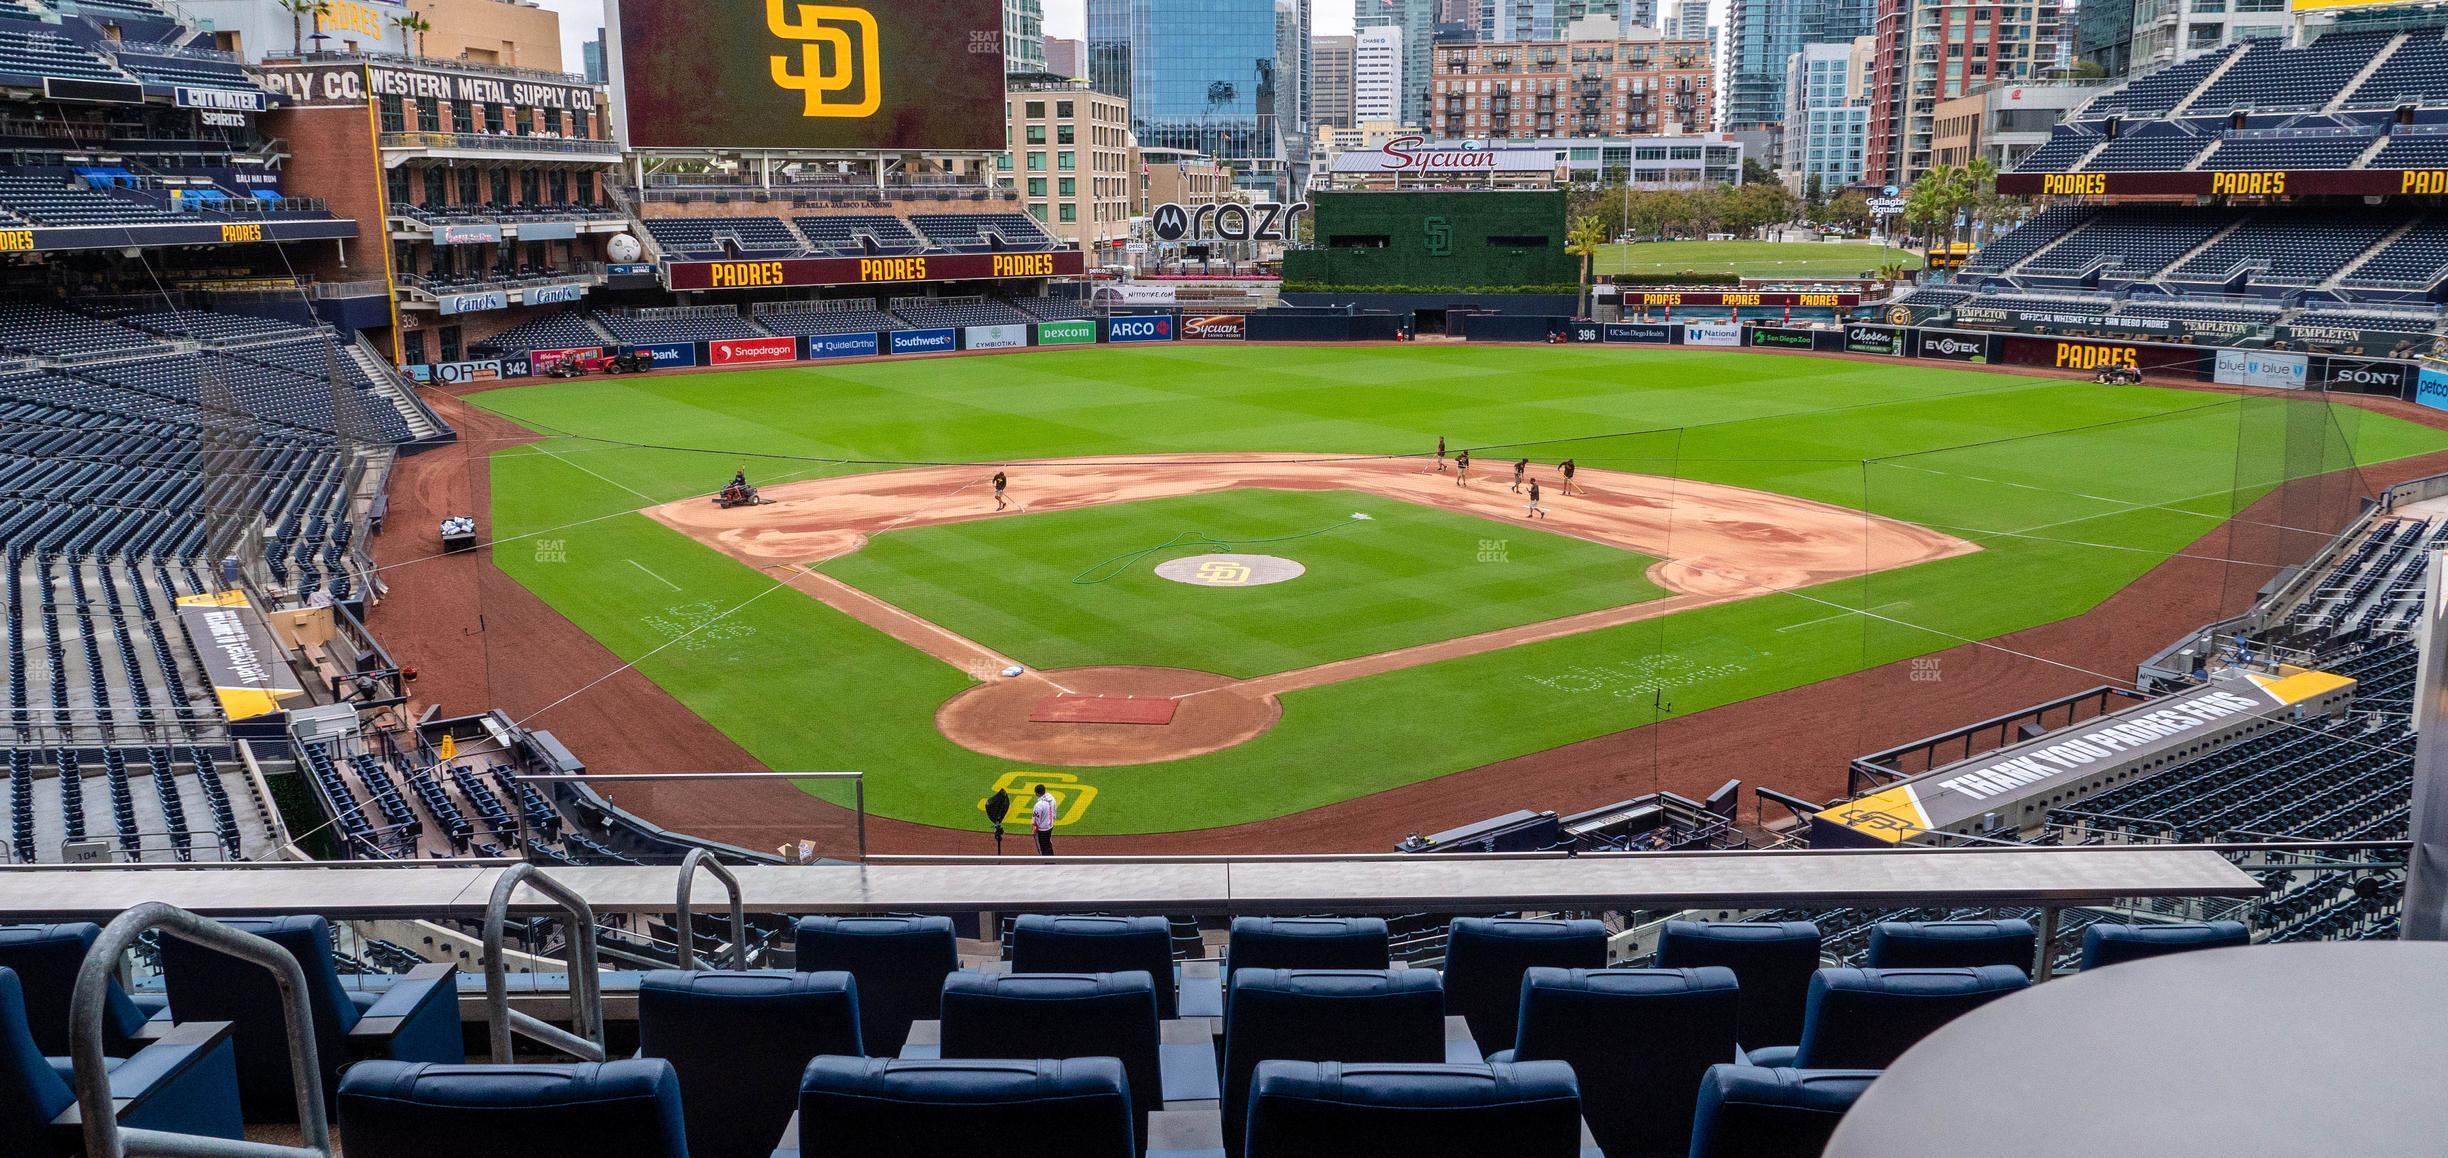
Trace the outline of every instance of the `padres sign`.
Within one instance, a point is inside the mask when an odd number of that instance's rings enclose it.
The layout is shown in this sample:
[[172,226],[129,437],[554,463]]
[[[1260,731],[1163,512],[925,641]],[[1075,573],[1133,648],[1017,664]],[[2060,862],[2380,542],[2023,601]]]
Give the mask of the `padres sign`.
[[1156,567],[1156,575],[1177,582],[1204,587],[1249,587],[1275,584],[1296,578],[1305,573],[1305,566],[1292,560],[1274,556],[1241,554],[1209,554],[1168,561]]

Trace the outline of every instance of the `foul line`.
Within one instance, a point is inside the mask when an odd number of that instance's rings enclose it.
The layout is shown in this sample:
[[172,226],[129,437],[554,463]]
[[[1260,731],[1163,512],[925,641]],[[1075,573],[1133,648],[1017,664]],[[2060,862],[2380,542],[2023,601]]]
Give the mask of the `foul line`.
[[684,592],[684,589],[658,574],[632,558],[625,560],[634,567],[667,586],[676,592]]

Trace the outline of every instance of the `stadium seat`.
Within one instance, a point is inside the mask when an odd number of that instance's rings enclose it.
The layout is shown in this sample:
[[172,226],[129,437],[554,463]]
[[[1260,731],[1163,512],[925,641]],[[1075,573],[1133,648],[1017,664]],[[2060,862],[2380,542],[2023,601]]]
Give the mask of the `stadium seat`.
[[1966,921],[1879,922],[1871,934],[1866,965],[1871,968],[1945,968],[2007,965],[2028,971],[2035,962],[2036,937],[2030,922],[2018,919]]
[[[47,925],[0,926],[0,967],[15,970],[25,995],[25,1015],[36,1044],[44,1055],[65,1057],[71,1053],[69,1007],[77,976],[101,929],[91,922]],[[123,1057],[148,1015],[114,980],[108,984],[104,1020],[105,1054]]]
[[[110,1082],[122,1126],[226,1139],[245,1136],[238,1111],[237,1081],[227,1024],[199,1023],[175,1027],[161,1040],[110,1066]],[[1,1153],[66,1157],[83,1153],[82,1137],[74,1126],[54,1127],[54,1122],[76,1105],[65,1058],[47,1058],[36,1045],[28,1024],[25,996],[15,971],[0,967],[0,1135],[14,1139]]]
[[336,1111],[342,1151],[352,1158],[430,1158],[438,1152],[507,1155],[618,1155],[624,1158],[688,1158],[679,1081],[670,1064],[660,1059],[631,1059],[600,1063],[509,1065],[445,1065],[372,1060],[352,1067],[340,1085]]
[[1115,973],[1144,970],[1154,982],[1160,1020],[1174,1019],[1177,1007],[1169,921],[1162,917],[1117,917],[1022,915],[1013,925],[1010,957],[1012,970],[1018,973]]
[[1235,971],[1225,1019],[1223,1077],[1224,1138],[1228,1149],[1239,1154],[1252,1077],[1259,1063],[1270,1060],[1423,1063],[1478,1059],[1449,1057],[1442,977],[1430,970],[1287,970],[1247,968]]
[[[334,965],[331,927],[320,915],[229,919],[223,924],[274,942],[298,960],[305,976],[327,1099],[342,1070],[360,1056],[409,1062],[460,1062],[466,1057],[461,1037],[454,965],[418,966],[380,995],[344,988]],[[272,977],[257,965],[175,937],[164,937],[159,950],[172,1006],[183,1019],[232,1022],[241,1105],[249,1122],[293,1121],[296,1110],[282,1004]]]
[[1473,1037],[1493,1050],[1515,1040],[1525,970],[1534,967],[1597,969],[1607,965],[1607,930],[1596,920],[1535,920],[1496,918],[1457,918],[1450,924],[1444,969],[1447,1012],[1466,1018]]
[[1743,992],[1739,1041],[1773,1044],[1800,1040],[1805,1006],[1819,962],[1821,935],[1816,925],[1801,921],[1769,923],[1725,923],[1669,921],[1663,931],[1655,963],[1662,968],[1692,968],[1718,964],[1734,971]]
[[1691,969],[1583,970],[1532,968],[1524,977],[1518,1043],[1490,1058],[1497,1062],[1561,1061],[1582,1075],[1583,1113],[1597,1142],[1611,1158],[1678,1158],[1688,1149],[1699,1080],[1709,1067],[1736,1059],[1740,993],[1734,973],[1722,966]]
[[[1110,1057],[1052,1060],[896,1060],[822,1056],[808,1065],[801,1085],[798,1138],[805,1139],[806,1158],[862,1158],[974,1154],[1005,1158],[1133,1158],[1136,1152],[1136,1125],[1121,1063]],[[789,1144],[774,1151],[774,1158],[799,1158],[799,1147]]]
[[925,1053],[916,1033],[902,1056],[913,1058],[989,1059],[1022,1053],[1046,1058],[1113,1057],[1122,1062],[1134,1104],[1142,1115],[1166,1108],[1171,1102],[1217,1100],[1216,1059],[1211,1037],[1202,1030],[1177,1045],[1164,1045],[1164,1026],[1154,1015],[1153,984],[1141,970],[1116,973],[1076,974],[989,974],[967,971],[955,973],[944,984],[939,1047]]
[[2249,930],[2241,921],[2222,921],[2201,923],[2141,924],[2097,923],[2085,929],[2080,966],[2084,970],[2145,958],[2198,949],[2243,946],[2250,944]]
[[821,916],[800,919],[796,929],[796,966],[801,972],[844,971],[857,978],[862,1039],[869,1054],[891,1057],[900,1051],[913,1021],[935,1015],[944,979],[958,967],[957,944],[951,921],[945,917],[847,917]]
[[1380,918],[1305,918],[1237,917],[1231,922],[1225,965],[1227,971],[1243,968],[1300,969],[1386,969],[1390,964],[1389,939],[1386,923]]
[[1839,1121],[1879,1075],[1873,1070],[1798,1070],[1728,1064],[1712,1066],[1700,1081],[1689,1158],[1815,1158],[1823,1152]]
[[1508,1158],[1575,1158],[1583,1153],[1580,1098],[1574,1068],[1561,1062],[1402,1065],[1270,1060],[1256,1068],[1243,1151],[1247,1158],[1310,1158],[1325,1155],[1408,1154],[1504,1156]]
[[2028,986],[2027,976],[2015,966],[1994,965],[1969,968],[1901,969],[1830,968],[1818,971],[1811,986],[1800,1045],[1746,1049],[1749,1062],[1758,1066],[1815,1069],[1883,1069],[1924,1036],[1971,1009]]
[[675,1072],[686,1107],[689,1151],[695,1158],[760,1158],[770,1152],[795,1108],[800,1078],[809,1060],[820,1054],[862,1056],[856,983],[848,973],[654,971],[642,978],[638,994],[639,1055],[668,1061]]

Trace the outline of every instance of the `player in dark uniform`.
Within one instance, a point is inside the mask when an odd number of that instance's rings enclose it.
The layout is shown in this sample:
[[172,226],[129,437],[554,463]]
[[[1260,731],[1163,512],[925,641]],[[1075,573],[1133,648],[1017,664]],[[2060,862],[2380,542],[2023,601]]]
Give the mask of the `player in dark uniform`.
[[992,482],[997,511],[1001,511],[1007,508],[1005,493],[1008,481],[1004,472],[998,470],[992,478]]
[[1536,479],[1531,479],[1529,485],[1528,501],[1526,517],[1534,519],[1547,516],[1543,507],[1540,485]]
[[1447,446],[1446,441],[1441,435],[1437,441],[1437,454],[1435,466],[1436,471],[1440,473],[1445,471],[1447,456]]
[[1560,469],[1563,482],[1563,492],[1567,495],[1573,494],[1575,490],[1574,479],[1577,467],[1573,459],[1568,458],[1562,462]]
[[1470,465],[1470,453],[1466,448],[1458,453],[1455,460],[1457,472],[1457,486],[1466,488],[1468,480],[1468,472]]
[[1529,458],[1524,457],[1515,463],[1513,469],[1513,482],[1510,490],[1515,493],[1519,492],[1523,483],[1529,462]]

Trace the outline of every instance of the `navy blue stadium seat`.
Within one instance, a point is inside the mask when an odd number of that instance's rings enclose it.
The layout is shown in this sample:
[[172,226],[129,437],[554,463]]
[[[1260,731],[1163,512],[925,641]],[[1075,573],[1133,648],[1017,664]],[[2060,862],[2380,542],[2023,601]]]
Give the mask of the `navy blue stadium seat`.
[[[237,1107],[237,1077],[226,1026],[208,1023],[178,1027],[164,1040],[110,1066],[110,1083],[122,1126],[228,1139],[245,1136]],[[0,1136],[9,1139],[0,1154],[66,1158],[83,1152],[82,1137],[74,1127],[53,1127],[54,1120],[76,1104],[65,1058],[47,1058],[36,1046],[29,1027],[24,993],[14,971],[0,967]]]
[[2249,931],[2241,921],[2221,921],[2200,923],[2140,924],[2097,923],[2085,929],[2080,968],[2085,970],[2143,958],[2199,949],[2250,945]]
[[[358,1057],[371,1056],[409,1062],[458,1062],[464,1060],[453,966],[421,966],[381,995],[344,988],[334,965],[331,927],[320,915],[229,919],[223,924],[274,942],[297,959],[304,972],[327,1100],[342,1070]],[[283,1007],[272,975],[257,965],[175,937],[163,937],[160,954],[173,1009],[184,1019],[233,1022],[242,1109],[251,1123],[293,1121],[296,1111]],[[354,1033],[368,1017],[389,1033]]]
[[1805,1006],[1820,956],[1821,935],[1817,926],[1804,921],[1745,923],[1669,921],[1663,931],[1655,963],[1662,968],[1728,967],[1735,973],[1743,993],[1739,1041],[1762,1045],[1796,1042],[1801,1036]]
[[1924,1036],[1971,1009],[2028,986],[2027,976],[2015,966],[1994,965],[1969,968],[1923,969],[1823,969],[1813,978],[1801,1040],[1797,1046],[1747,1049],[1750,1063],[1771,1068],[1787,1066],[1808,1069],[1883,1069]]
[[1380,918],[1307,918],[1237,917],[1231,922],[1225,968],[1324,969],[1385,969],[1391,964],[1387,924]]
[[[45,1055],[65,1057],[70,1053],[69,1007],[75,981],[89,950],[99,937],[100,927],[89,922],[46,925],[0,926],[0,966],[14,970],[24,991],[27,1022],[37,1045]],[[104,1020],[106,1054],[123,1057],[131,1039],[144,1025],[147,1015],[114,980],[108,984]]]
[[1573,1067],[1560,1062],[1402,1065],[1271,1060],[1257,1067],[1243,1151],[1247,1158],[1310,1158],[1325,1155],[1503,1155],[1507,1158],[1574,1158],[1581,1154],[1581,1098]]
[[857,978],[863,1042],[868,1053],[881,1057],[897,1054],[907,1038],[911,1022],[935,1016],[944,979],[958,967],[957,944],[951,921],[945,917],[852,917],[818,916],[800,919],[796,933],[796,968],[804,972],[845,971]]
[[1607,965],[1607,930],[1598,920],[1536,920],[1501,918],[1457,918],[1450,924],[1444,969],[1447,1012],[1464,1017],[1483,1051],[1499,1049],[1514,1041],[1524,973],[1531,967],[1598,969]]
[[1839,1121],[1879,1075],[1875,1070],[1803,1070],[1726,1064],[1713,1067],[1702,1077],[1688,1158],[1815,1158],[1823,1152]]
[[1740,992],[1733,972],[1720,966],[1691,969],[1529,970],[1525,977],[1517,1045],[1492,1056],[1492,1061],[1561,1061],[1587,1077],[1582,1087],[1583,1113],[1598,1144],[1612,1158],[1679,1158],[1687,1149],[1700,1078],[1711,1066],[1736,1060]]
[[[1003,1158],[1135,1158],[1137,1126],[1121,1064],[1111,1057],[1056,1060],[908,1060],[817,1057],[806,1069],[800,1093],[800,1135],[808,1158],[924,1158],[935,1155],[975,1154]],[[777,1158],[798,1151],[776,1150]]]
[[[1121,1062],[1133,1102],[1142,1114],[1164,1108],[1164,1085],[1160,1054],[1160,1019],[1156,1016],[1155,985],[1143,970],[1114,973],[1023,973],[991,975],[962,970],[947,978],[943,987],[940,1057],[955,1059],[991,1059],[1022,1055],[1041,1058],[1112,1057]],[[1212,1071],[1212,1049],[1205,1061]]]
[[820,1054],[862,1056],[857,985],[849,973],[654,971],[643,977],[637,998],[640,1056],[667,1060],[676,1073],[687,1114],[689,1151],[696,1158],[762,1158],[772,1150],[796,1105],[800,1079],[809,1060]]
[[1872,931],[1866,963],[1869,968],[1933,968],[2008,965],[2029,971],[2035,961],[2036,936],[2031,923],[2021,918],[1971,921],[1879,922]]
[[631,1059],[600,1063],[512,1065],[452,1065],[369,1060],[352,1067],[341,1082],[336,1111],[342,1150],[353,1158],[430,1158],[441,1150],[473,1155],[618,1155],[624,1158],[688,1158],[679,1081],[670,1064],[660,1059]]
[[1017,918],[1012,929],[1011,967],[1017,973],[1115,973],[1143,970],[1155,982],[1160,1019],[1177,1016],[1170,923],[1162,916],[1132,917],[1024,915]]
[[1286,970],[1247,968],[1235,971],[1225,1019],[1223,1077],[1224,1138],[1229,1151],[1239,1154],[1251,1081],[1259,1063],[1271,1060],[1419,1063],[1446,1062],[1444,1024],[1445,995],[1440,975],[1428,970]]

